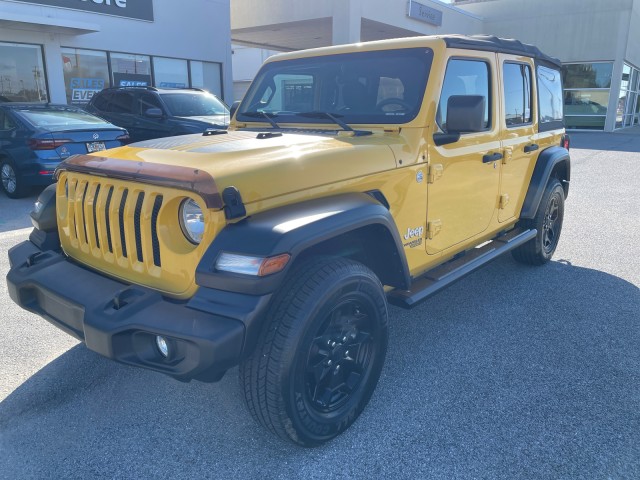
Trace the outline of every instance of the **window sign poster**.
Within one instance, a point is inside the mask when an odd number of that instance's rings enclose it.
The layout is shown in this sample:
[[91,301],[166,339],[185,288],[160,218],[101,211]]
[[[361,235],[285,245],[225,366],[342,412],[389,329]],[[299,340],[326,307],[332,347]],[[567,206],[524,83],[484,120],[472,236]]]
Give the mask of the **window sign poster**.
[[151,85],[151,75],[128,73],[120,73],[114,72],[113,75],[114,85],[120,87],[145,87]]
[[72,94],[71,97],[71,102],[75,104],[80,103],[88,103],[96,92],[102,90],[105,86],[104,80],[99,78],[86,78],[72,77],[69,86]]
[[177,82],[160,82],[159,87],[166,88],[186,88],[186,84],[185,83]]
[[87,50],[67,48],[62,48],[62,57],[67,100],[68,104],[85,104],[89,102],[95,93],[110,86],[106,52],[100,51]]

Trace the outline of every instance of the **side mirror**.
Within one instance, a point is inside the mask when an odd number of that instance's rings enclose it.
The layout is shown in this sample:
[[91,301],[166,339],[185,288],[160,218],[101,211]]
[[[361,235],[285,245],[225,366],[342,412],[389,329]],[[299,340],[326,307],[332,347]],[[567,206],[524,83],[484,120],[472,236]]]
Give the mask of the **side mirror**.
[[478,95],[454,95],[448,98],[447,109],[446,129],[448,133],[464,133],[479,132],[485,129],[484,115],[485,109],[485,97]]
[[152,118],[161,118],[163,117],[163,113],[161,109],[159,108],[150,108],[145,111],[144,115],[147,117]]
[[229,113],[229,118],[232,120],[237,110],[240,105],[241,101],[235,101],[230,108]]

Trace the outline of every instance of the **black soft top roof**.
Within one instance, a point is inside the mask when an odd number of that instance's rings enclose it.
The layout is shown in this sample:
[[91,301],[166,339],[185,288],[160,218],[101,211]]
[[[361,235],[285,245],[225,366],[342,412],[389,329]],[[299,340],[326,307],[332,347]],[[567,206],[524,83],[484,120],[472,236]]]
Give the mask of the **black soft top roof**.
[[473,35],[469,36],[463,35],[443,35],[441,37],[449,48],[457,48],[495,52],[527,56],[534,58],[537,62],[558,69],[562,66],[559,59],[546,55],[533,45],[526,44],[514,39],[506,39],[488,35]]

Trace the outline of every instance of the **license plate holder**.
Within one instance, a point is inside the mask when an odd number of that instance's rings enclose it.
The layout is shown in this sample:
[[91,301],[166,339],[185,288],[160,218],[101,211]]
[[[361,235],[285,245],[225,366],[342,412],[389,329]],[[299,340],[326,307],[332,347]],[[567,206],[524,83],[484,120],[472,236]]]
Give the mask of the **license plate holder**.
[[107,150],[104,142],[100,141],[95,141],[97,142],[90,142],[86,144],[87,149],[88,153],[90,153]]

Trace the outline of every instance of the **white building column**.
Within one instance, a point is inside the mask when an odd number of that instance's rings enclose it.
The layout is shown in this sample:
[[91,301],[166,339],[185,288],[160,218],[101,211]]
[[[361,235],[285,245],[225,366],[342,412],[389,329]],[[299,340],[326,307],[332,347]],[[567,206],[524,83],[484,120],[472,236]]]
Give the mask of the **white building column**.
[[48,33],[49,38],[47,43],[44,46],[44,61],[46,65],[50,99],[49,102],[56,103],[66,104],[67,102],[62,58],[59,35],[52,33]]
[[608,132],[612,132],[615,128],[621,83],[622,73],[624,62],[623,58],[617,58],[613,66],[610,94],[604,131]]
[[343,44],[356,43],[361,41],[361,21],[362,17],[361,0],[333,0],[332,37],[332,45],[338,45]]

